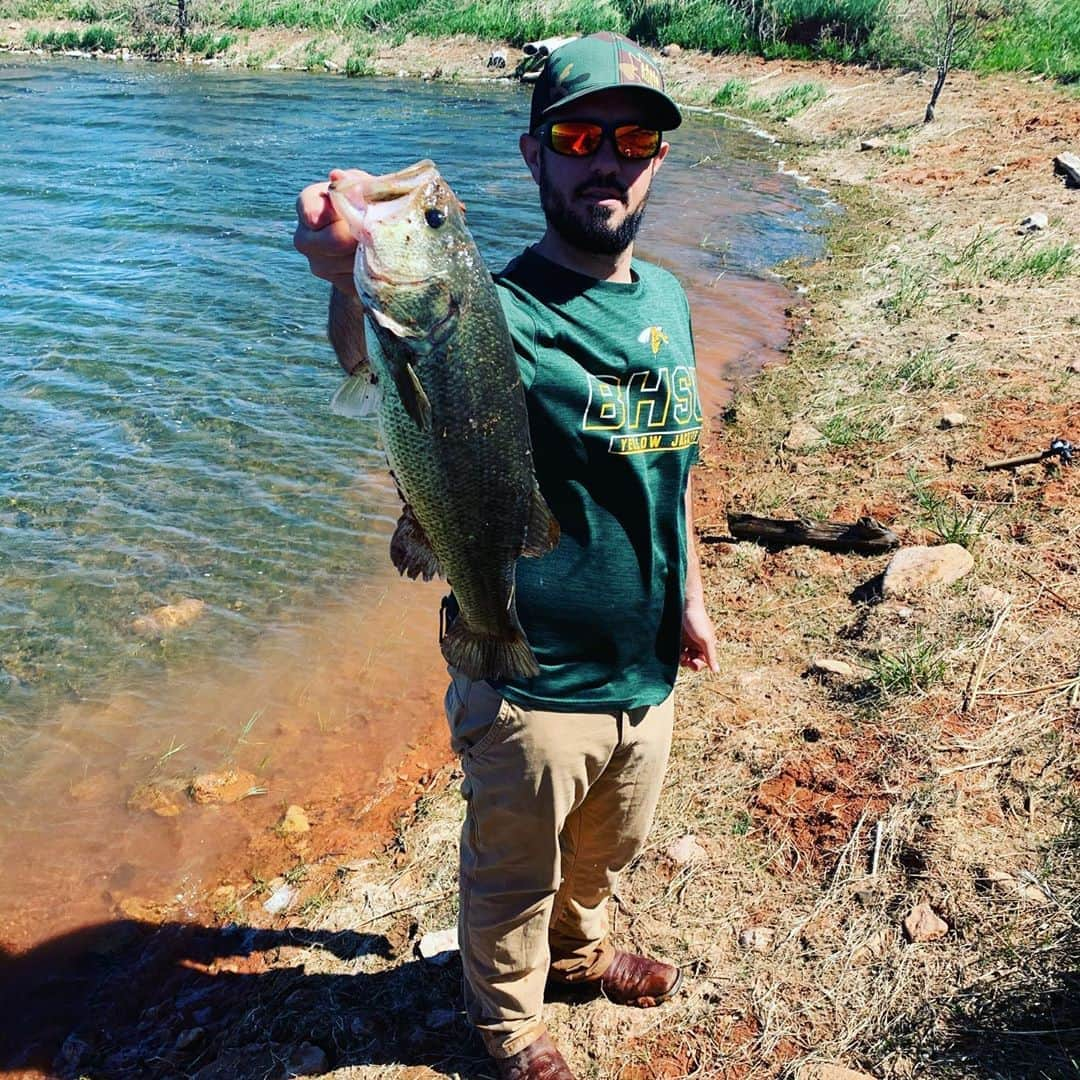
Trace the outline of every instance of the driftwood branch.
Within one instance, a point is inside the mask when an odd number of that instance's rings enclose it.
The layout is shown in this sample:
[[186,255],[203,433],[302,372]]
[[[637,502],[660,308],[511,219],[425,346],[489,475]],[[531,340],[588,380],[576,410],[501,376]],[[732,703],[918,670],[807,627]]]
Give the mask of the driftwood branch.
[[1066,152],[1055,157],[1054,162],[1055,173],[1061,175],[1065,178],[1066,187],[1080,188],[1080,156],[1070,152]]
[[[893,532],[869,517],[860,518],[856,523],[828,522],[813,522],[806,519],[782,519],[761,517],[745,513],[728,513],[728,526],[732,537],[737,540],[751,541],[774,547],[808,545],[838,552],[868,554],[881,554],[899,547],[899,539]],[[720,537],[703,536],[703,541],[718,541]]]

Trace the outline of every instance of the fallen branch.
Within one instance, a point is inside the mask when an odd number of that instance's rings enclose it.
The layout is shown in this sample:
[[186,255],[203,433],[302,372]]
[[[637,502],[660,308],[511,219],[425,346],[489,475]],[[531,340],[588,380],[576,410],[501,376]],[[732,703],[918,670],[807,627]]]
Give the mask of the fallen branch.
[[[728,513],[728,525],[732,538],[779,547],[807,545],[844,553],[883,554],[899,546],[899,538],[890,530],[869,517],[860,518],[855,524],[836,522],[813,522],[807,519],[785,519],[761,517],[745,513]],[[714,536],[702,536],[703,542],[722,542],[725,538]]]

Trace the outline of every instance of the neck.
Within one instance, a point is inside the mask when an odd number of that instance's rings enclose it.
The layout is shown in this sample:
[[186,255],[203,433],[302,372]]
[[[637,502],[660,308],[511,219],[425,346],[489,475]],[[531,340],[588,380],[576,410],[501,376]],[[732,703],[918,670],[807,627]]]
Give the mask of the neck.
[[582,275],[599,280],[626,283],[632,283],[631,264],[633,252],[632,244],[621,252],[612,255],[583,251],[570,244],[555,230],[549,226],[534,250],[548,260]]

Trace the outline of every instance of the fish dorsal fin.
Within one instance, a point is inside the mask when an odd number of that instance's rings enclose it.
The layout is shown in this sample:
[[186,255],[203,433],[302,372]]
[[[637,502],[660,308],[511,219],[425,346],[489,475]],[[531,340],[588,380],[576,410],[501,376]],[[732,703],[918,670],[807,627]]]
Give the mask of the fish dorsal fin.
[[534,486],[532,496],[525,540],[521,554],[528,557],[542,556],[555,547],[559,540],[561,533],[560,527],[537,486]]
[[354,419],[374,419],[378,417],[381,401],[381,390],[368,371],[362,374],[351,376],[344,381],[335,394],[331,402],[331,410],[334,414]]

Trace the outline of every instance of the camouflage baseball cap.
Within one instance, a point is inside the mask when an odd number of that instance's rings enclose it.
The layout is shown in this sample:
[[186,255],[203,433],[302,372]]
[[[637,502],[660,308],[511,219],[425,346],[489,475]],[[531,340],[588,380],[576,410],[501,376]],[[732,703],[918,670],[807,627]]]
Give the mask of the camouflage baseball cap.
[[663,77],[656,63],[637,45],[626,37],[608,32],[599,32],[570,41],[551,53],[534,87],[531,108],[530,131],[535,131],[551,113],[584,96],[601,90],[626,89],[639,95],[647,104],[652,122],[661,130],[671,130],[679,126],[682,118],[677,106],[664,91]]

